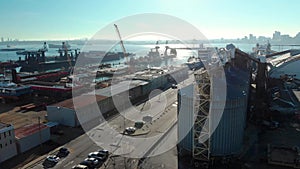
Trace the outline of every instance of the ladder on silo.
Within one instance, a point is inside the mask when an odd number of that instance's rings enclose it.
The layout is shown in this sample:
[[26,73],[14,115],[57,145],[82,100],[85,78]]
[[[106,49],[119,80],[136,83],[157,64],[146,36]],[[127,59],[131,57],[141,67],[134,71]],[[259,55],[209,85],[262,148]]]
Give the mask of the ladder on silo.
[[210,159],[210,122],[209,115],[210,107],[211,89],[211,85],[210,78],[207,71],[202,71],[194,74],[197,85],[196,86],[196,92],[195,105],[194,103],[195,109],[195,122],[193,128],[193,156],[194,160],[203,162],[205,163],[206,161],[207,166],[208,166]]

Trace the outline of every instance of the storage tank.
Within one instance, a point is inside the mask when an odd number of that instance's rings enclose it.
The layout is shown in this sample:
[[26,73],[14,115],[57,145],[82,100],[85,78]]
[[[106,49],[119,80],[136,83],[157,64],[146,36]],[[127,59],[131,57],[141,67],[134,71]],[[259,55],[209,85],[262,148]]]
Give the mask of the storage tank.
[[[189,151],[194,160],[206,161],[209,162],[211,157],[216,157],[235,156],[239,155],[243,147],[243,142],[244,132],[246,125],[247,110],[250,87],[250,69],[248,61],[238,54],[230,63],[223,66],[225,78],[221,79],[217,77],[213,78],[207,77],[209,86],[202,89],[200,89],[206,81],[201,79],[203,76],[196,77],[197,87],[195,88],[189,86],[181,89],[178,95],[178,144],[179,156],[183,150]],[[213,87],[212,83],[220,83],[222,80],[226,82],[226,87],[222,89],[221,88]],[[218,94],[214,95],[211,93],[227,93],[225,98],[221,98]],[[205,95],[211,95],[207,99],[208,104],[204,108]],[[201,137],[207,137],[207,135],[211,135],[205,142],[201,142]],[[208,127],[205,126],[204,121],[207,121]],[[209,113],[208,117],[204,111],[210,112]],[[205,89],[208,93],[202,93]],[[214,125],[217,126],[213,132]],[[191,132],[187,131],[189,128]]]
[[[246,124],[247,104],[248,100],[249,84],[249,74],[240,70],[230,70],[232,71],[225,70],[227,86],[227,95],[225,105],[221,119],[218,124],[210,139],[210,150],[211,156],[225,156],[238,155],[242,149],[243,143],[244,130]],[[217,102],[213,101],[212,100],[211,105],[210,113],[211,124],[217,123],[217,118],[215,112],[219,107]]]
[[179,153],[189,152],[192,152],[193,144],[193,138],[192,129],[194,122],[194,85],[192,84],[190,85],[185,87],[178,90],[178,142]]

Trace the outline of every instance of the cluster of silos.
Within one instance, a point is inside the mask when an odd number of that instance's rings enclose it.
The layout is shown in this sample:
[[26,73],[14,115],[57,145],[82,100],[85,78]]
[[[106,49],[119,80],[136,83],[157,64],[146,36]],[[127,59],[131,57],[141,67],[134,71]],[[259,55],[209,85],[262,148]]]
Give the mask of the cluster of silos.
[[[195,145],[204,144],[202,147],[207,147],[208,160],[212,157],[221,157],[236,156],[240,154],[243,147],[243,138],[246,125],[247,107],[250,84],[250,68],[245,65],[251,65],[247,63],[238,56],[231,60],[230,63],[223,66],[224,74],[226,85],[222,90],[218,87],[214,87],[213,83],[217,84],[223,79],[215,78],[210,78],[211,91],[209,100],[209,114],[207,118],[206,126],[210,136],[205,142],[197,140],[200,136],[194,134],[200,131],[196,130],[204,130],[205,126],[196,126],[200,124],[195,121],[202,109],[198,106],[202,104],[203,99],[199,99],[200,92],[197,88],[198,84],[196,79],[196,84],[192,84],[179,90],[178,95],[178,147],[179,155],[189,155],[197,160],[199,155],[195,153]],[[225,93],[225,97],[218,97],[221,92]],[[205,153],[204,148],[203,151]]]
[[231,67],[224,70],[226,77],[226,86],[227,90],[225,106],[221,117],[219,121],[215,111],[220,108],[214,100],[214,99],[211,100],[210,115],[210,125],[217,125],[216,129],[211,133],[210,142],[210,152],[211,156],[232,156],[237,155],[241,152],[243,145],[243,141],[244,131],[246,126],[247,106],[248,101],[250,80],[250,76],[249,72],[234,68]]
[[178,123],[178,147],[180,152],[178,153],[190,153],[192,152],[193,144],[193,130],[192,130],[194,123],[194,105],[195,101],[194,96],[195,92],[193,83],[192,84],[188,86],[180,89],[179,91],[178,89]]

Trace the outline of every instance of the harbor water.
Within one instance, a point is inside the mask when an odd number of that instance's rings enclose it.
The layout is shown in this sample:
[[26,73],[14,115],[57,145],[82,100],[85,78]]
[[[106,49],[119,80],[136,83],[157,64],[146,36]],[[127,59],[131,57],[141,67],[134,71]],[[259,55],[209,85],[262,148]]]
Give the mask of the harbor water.
[[[119,44],[114,45],[114,46],[101,43],[101,44],[79,43],[75,44],[76,43],[69,42],[71,49],[79,49],[84,52],[93,51],[104,51],[109,48],[111,52],[123,52]],[[166,44],[152,45],[140,43],[128,44],[125,43],[125,47],[127,52],[133,53],[137,54],[133,57],[138,58],[136,57],[146,56],[150,49],[156,46],[160,46],[159,50],[160,54],[163,54],[165,49]],[[196,56],[197,54],[195,50],[189,50],[177,49],[177,57],[172,60],[172,64],[180,64],[185,63],[190,56]],[[33,42],[27,42],[24,41],[20,42],[13,42],[12,47],[19,48],[23,48],[27,50],[37,50],[43,48],[43,42],[39,41]],[[16,51],[0,51],[0,61],[3,62],[11,60],[18,60],[19,58],[24,59],[24,56],[16,54]],[[238,48],[246,52],[251,52],[255,44],[245,44],[239,43],[241,44],[233,44]],[[187,47],[199,47],[199,44],[168,44],[166,45],[172,48]],[[51,56],[58,56],[58,49],[54,48],[49,48],[47,52],[46,51],[46,56],[50,57]],[[217,47],[222,47],[226,46],[226,43],[212,43],[210,44],[204,44],[204,46]],[[0,45],[0,49],[3,49],[7,48],[8,43],[2,42]],[[283,50],[283,48],[273,47],[272,49],[276,51]],[[124,59],[119,61],[111,62],[116,64],[124,62]],[[61,44],[61,42],[57,42],[54,44]]]

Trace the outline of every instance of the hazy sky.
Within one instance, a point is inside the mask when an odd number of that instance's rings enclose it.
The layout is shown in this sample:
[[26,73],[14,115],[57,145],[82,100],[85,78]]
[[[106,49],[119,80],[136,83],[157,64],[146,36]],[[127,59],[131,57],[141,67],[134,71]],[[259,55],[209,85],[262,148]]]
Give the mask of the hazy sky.
[[86,1],[82,0],[0,0],[0,37],[10,38],[42,40],[61,39],[89,38],[106,25],[127,16],[143,13],[158,13],[171,15],[187,21],[195,26],[209,39],[218,38],[240,38],[251,33],[255,35],[262,35],[271,37],[273,32],[276,30],[280,31],[284,34],[289,34],[294,37],[299,31],[300,1],[296,0],[249,0],[245,1],[237,0],[159,0],[89,0]]

